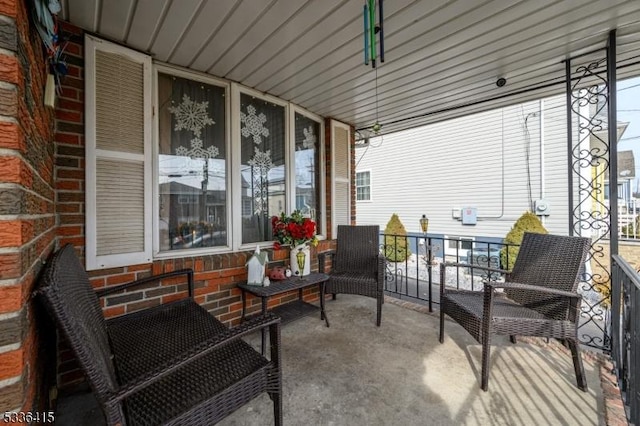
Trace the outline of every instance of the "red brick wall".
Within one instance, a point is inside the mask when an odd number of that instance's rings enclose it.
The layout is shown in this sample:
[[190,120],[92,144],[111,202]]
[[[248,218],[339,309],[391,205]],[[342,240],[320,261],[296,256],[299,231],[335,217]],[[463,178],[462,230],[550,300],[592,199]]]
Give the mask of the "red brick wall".
[[[70,72],[63,81],[62,93],[58,100],[55,114],[56,122],[55,145],[56,149],[55,162],[56,207],[59,218],[57,233],[61,246],[67,243],[73,244],[78,254],[84,258],[85,250],[85,202],[84,79],[83,36],[81,30],[63,22],[62,31],[69,41],[65,51]],[[193,268],[195,272],[196,300],[220,320],[231,325],[239,323],[241,312],[241,295],[236,283],[246,280],[246,259],[252,252],[245,252],[160,260],[150,263],[89,272],[94,288],[114,285],[158,273],[184,268]],[[171,300],[184,293],[185,285],[174,280],[171,280],[121,295],[111,295],[102,301],[106,317],[119,315]],[[75,359],[62,341],[59,351],[58,383],[63,387],[83,378]],[[288,250],[269,252],[272,266],[289,264]],[[269,300],[270,307],[292,300],[298,295],[296,291]],[[251,297],[248,301],[250,313],[260,312],[260,300]],[[304,295],[306,301],[318,300],[317,290],[307,289]],[[331,242],[322,242],[315,250],[327,251]],[[317,270],[317,258],[312,251],[312,269]]]
[[53,112],[43,106],[43,96],[46,77],[46,68],[41,41],[31,26],[25,2],[18,0],[1,0],[0,5],[0,88],[0,248],[0,362],[0,412],[12,410],[26,411],[46,407],[48,402],[46,398],[48,385],[44,368],[47,357],[42,356],[44,343],[51,333],[39,321],[39,309],[32,303],[31,294],[43,261],[55,246],[55,193],[53,185]]

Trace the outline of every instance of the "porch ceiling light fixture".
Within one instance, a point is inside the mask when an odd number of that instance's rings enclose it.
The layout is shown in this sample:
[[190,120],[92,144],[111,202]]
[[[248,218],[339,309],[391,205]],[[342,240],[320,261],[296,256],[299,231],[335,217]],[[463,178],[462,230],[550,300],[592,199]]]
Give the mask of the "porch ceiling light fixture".
[[376,68],[376,62],[378,50],[376,41],[376,34],[379,34],[379,54],[380,62],[384,63],[384,50],[383,11],[383,0],[378,0],[378,21],[376,24],[376,0],[366,0],[363,9],[364,25],[364,29],[363,33],[364,37],[364,64],[368,66],[371,59],[372,68]]

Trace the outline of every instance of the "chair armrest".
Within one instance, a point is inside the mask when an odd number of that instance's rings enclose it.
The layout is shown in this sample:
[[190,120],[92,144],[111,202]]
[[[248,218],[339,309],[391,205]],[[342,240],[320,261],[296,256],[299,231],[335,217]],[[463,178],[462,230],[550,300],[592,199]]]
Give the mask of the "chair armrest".
[[[336,251],[334,250],[329,250],[327,251],[321,252],[317,254],[318,258],[318,269],[319,273],[325,273],[325,264],[326,260],[325,257],[330,257],[333,263],[333,258],[335,257]],[[333,270],[333,266],[332,264],[332,268]]]
[[96,290],[97,297],[103,297],[110,294],[116,293],[129,288],[156,281],[182,275],[186,275],[188,280],[188,291],[189,297],[193,298],[194,292],[193,269],[181,269],[175,271],[154,275],[130,282],[102,289]]
[[512,271],[497,268],[485,267],[486,266],[467,264],[468,263],[450,262],[444,262],[441,267],[463,267],[468,268],[479,269],[484,270],[490,272],[494,272],[504,274],[510,274]]
[[522,290],[540,292],[548,294],[561,296],[570,298],[581,299],[582,297],[580,294],[552,288],[538,286],[532,285],[513,282],[509,282],[501,283],[493,281],[485,284],[485,291],[492,291],[497,288]]
[[[261,329],[269,327],[271,331],[279,335],[281,318],[272,313],[268,313],[244,322],[237,326],[220,333],[190,348],[186,351],[161,365],[157,368],[125,384],[113,395],[112,399],[116,401],[120,401],[141,390],[185,365],[198,359],[225,344]],[[280,365],[279,352],[271,350],[272,357],[271,361],[278,366]],[[278,359],[273,359],[275,355]]]
[[467,268],[471,267],[487,271],[491,273],[492,272],[509,275],[510,271],[502,269],[493,268],[480,266],[471,266],[470,264],[457,262],[442,262],[440,268],[440,282],[443,283],[440,287],[440,297],[442,298],[446,292],[446,267],[462,267]]

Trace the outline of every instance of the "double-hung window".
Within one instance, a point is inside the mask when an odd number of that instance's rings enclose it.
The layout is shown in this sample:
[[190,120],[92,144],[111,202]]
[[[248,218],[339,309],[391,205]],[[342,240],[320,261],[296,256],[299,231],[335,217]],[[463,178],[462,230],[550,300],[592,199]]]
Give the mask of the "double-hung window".
[[[272,243],[271,216],[297,209],[317,222],[319,235],[326,232],[323,137],[324,119],[290,103],[214,77],[152,62],[149,56],[87,35],[86,78],[87,95],[86,116],[87,270],[151,262],[155,258],[183,256],[238,250]],[[341,125],[339,143],[333,142],[339,156],[334,155],[332,177],[338,184],[330,191],[339,195],[332,223],[348,222],[348,181],[349,141],[348,127]]]
[[184,74],[170,74],[168,69],[160,68],[156,74],[157,100],[157,203],[157,239],[159,252],[199,248],[228,247],[228,192],[227,163],[228,153],[226,116],[228,92],[226,84],[216,84],[210,79],[200,79],[186,78]]
[[319,228],[317,232],[322,233],[324,221],[323,210],[321,205],[323,189],[322,176],[324,160],[320,143],[321,139],[321,118],[300,110],[293,108],[293,121],[294,157],[293,161],[294,169],[293,176],[295,191],[295,200],[294,209],[300,210],[302,214],[313,219]]
[[240,226],[242,244],[254,243],[272,240],[270,217],[286,210],[288,193],[286,168],[287,160],[286,128],[287,116],[287,104],[276,99],[256,96],[245,92],[239,92],[239,112],[236,123],[239,127],[239,176],[240,180],[236,186],[240,188],[240,203],[243,207]]
[[363,171],[361,172],[356,172],[356,197],[357,201],[371,201],[371,184],[370,171]]

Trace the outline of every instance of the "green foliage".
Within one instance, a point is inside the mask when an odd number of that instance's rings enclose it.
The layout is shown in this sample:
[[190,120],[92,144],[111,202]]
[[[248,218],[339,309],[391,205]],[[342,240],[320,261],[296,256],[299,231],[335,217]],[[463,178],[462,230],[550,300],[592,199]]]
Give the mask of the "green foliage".
[[544,234],[548,233],[537,216],[528,210],[515,222],[512,228],[506,236],[503,242],[506,244],[515,245],[519,246],[504,246],[501,251],[501,264],[504,269],[511,270],[514,264],[525,232]]
[[387,224],[385,230],[384,253],[387,259],[392,262],[404,262],[411,253],[408,247],[406,235],[407,235],[406,229],[400,220],[397,214],[394,213]]
[[640,216],[637,216],[634,221],[626,225],[621,228],[622,237],[627,238],[640,238]]

